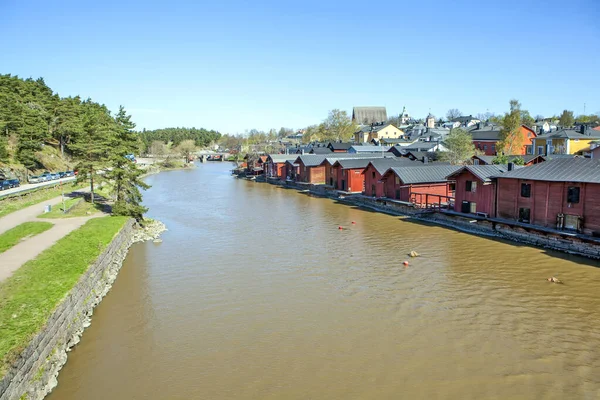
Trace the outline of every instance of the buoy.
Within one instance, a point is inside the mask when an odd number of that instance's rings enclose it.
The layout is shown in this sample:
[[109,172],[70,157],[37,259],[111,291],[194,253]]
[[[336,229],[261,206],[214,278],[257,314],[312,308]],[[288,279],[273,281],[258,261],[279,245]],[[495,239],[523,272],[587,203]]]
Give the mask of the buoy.
[[343,230],[343,227],[341,226],[338,227],[339,230]]
[[408,266],[409,264],[409,262],[408,261],[404,261],[403,264],[404,266]]
[[355,225],[357,223],[354,221],[352,221],[352,224]]

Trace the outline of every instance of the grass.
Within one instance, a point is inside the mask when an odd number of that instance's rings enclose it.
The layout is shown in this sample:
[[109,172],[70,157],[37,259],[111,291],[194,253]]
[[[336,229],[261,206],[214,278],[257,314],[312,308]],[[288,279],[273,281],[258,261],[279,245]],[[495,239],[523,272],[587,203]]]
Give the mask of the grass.
[[26,222],[0,234],[0,253],[2,253],[14,246],[24,239],[37,235],[51,228],[54,224],[47,222]]
[[124,217],[103,217],[89,220],[86,224],[61,239],[53,246],[42,253],[35,259],[26,263],[12,276],[0,284],[0,378],[4,376],[9,366],[37,332],[42,328],[53,311],[75,285],[88,268],[118,233],[128,218]]
[[[0,217],[1,217],[24,208],[34,205],[47,200],[60,196],[62,192],[62,190],[57,182],[57,186],[49,188],[41,188],[37,190],[21,196],[2,199],[0,199]],[[65,194],[75,189],[76,190],[88,185],[82,185],[76,186],[65,184]]]
[[[39,218],[50,218],[48,219],[56,218],[60,218],[71,217],[70,213],[65,214],[62,203],[59,205],[54,207],[51,211],[47,213],[43,213],[37,216]],[[65,200],[65,209],[68,210],[84,199],[80,198],[69,198]]]

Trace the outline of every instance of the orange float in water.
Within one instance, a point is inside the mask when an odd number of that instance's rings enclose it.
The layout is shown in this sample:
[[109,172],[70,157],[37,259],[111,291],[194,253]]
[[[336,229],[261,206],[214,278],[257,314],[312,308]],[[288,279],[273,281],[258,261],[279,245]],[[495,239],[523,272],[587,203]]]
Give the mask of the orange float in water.
[[343,227],[341,226],[338,227],[339,230],[343,230]]
[[404,261],[403,264],[404,266],[408,266],[409,264],[409,262],[408,261]]
[[357,223],[354,221],[352,221],[352,224],[355,225]]

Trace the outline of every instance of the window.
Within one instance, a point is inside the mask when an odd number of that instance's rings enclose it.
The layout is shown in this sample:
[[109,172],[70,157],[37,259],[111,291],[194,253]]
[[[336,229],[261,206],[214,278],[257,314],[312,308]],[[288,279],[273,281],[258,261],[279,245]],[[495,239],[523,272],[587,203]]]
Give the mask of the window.
[[544,147],[542,146],[538,146],[538,153],[536,154],[541,155],[545,154],[544,153]]
[[483,148],[484,151],[487,151],[487,145],[484,145]]
[[529,145],[527,145],[526,148],[526,154],[528,155],[532,155],[533,150],[533,146]]
[[521,197],[525,197],[527,198],[531,197],[531,184],[523,183],[521,185]]
[[396,176],[395,179],[395,184],[398,185],[400,184],[400,181],[398,176]]
[[372,179],[376,179],[376,173],[374,172],[372,172]]
[[492,143],[491,148],[492,152],[495,152],[496,150],[494,143],[493,145]]
[[475,214],[476,214],[476,204],[475,202],[471,202],[470,205],[470,213]]
[[480,161],[479,159],[474,159],[473,162],[474,165],[479,165]]
[[580,187],[568,187],[567,194],[567,203],[579,203],[580,197]]
[[468,181],[470,180],[466,181],[466,192],[472,192],[472,193],[476,192],[477,182],[475,181]]
[[530,222],[530,209],[528,208],[519,208],[519,222],[523,222],[528,223]]

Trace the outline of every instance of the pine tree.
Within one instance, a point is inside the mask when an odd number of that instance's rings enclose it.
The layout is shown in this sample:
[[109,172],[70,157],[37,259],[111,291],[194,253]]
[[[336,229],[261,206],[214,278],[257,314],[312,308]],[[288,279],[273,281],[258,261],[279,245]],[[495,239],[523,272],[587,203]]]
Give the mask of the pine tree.
[[115,202],[113,209],[113,214],[118,215],[125,215],[133,217],[139,221],[143,220],[143,214],[148,210],[141,205],[142,199],[141,189],[145,190],[151,187],[141,180],[143,172],[138,168],[136,163],[128,158],[127,156],[135,153],[138,148],[139,142],[138,134],[134,131],[135,125],[131,120],[131,116],[127,114],[123,106],[120,106],[119,111],[115,118],[115,134],[111,151],[111,165],[112,169],[106,176],[114,182]]
[[78,182],[89,180],[90,184],[91,199],[92,205],[94,202],[94,185],[98,183],[102,178],[97,172],[108,165],[114,139],[115,131],[114,122],[106,108],[96,103],[89,101],[84,102],[83,127],[82,132],[70,146],[75,156],[79,161],[76,167],[78,171]]

